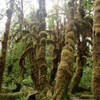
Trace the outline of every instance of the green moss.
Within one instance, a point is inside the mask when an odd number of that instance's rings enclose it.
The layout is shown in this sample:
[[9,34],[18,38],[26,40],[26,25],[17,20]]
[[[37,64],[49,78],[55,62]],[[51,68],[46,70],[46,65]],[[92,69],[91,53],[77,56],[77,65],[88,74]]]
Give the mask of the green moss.
[[39,34],[40,38],[43,38],[41,37],[47,38],[47,32],[45,31],[41,31]]

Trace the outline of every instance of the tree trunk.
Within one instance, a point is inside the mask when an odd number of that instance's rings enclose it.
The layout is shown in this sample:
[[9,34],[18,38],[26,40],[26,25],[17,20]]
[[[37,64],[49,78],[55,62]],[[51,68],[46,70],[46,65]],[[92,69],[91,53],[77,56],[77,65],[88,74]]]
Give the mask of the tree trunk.
[[59,66],[58,67],[56,79],[56,83],[53,97],[53,100],[63,100],[65,95],[66,93],[67,95],[67,90],[70,82],[73,75],[73,71],[74,57],[75,41],[76,41],[75,36],[76,28],[74,22],[74,7],[73,9],[74,5],[74,0],[70,0],[69,4],[68,2],[69,10],[67,28],[65,36],[65,45],[63,49],[62,48],[61,59]]
[[76,64],[77,66],[76,71],[71,83],[69,92],[71,95],[71,93],[76,91],[80,82],[83,75],[83,68],[86,63],[86,59],[85,56],[87,56],[87,48],[85,38],[83,38],[81,42],[79,38],[79,40],[77,46],[77,53]]
[[2,54],[0,58],[0,92],[1,90],[2,80],[3,74],[5,67],[6,58],[7,46],[8,39],[10,27],[12,15],[13,12],[14,0],[10,0],[10,7],[7,11],[7,20],[4,34],[4,38],[2,42]]
[[95,0],[94,9],[94,27],[93,42],[93,90],[94,96],[96,100],[100,100],[100,0]]
[[46,14],[45,1],[46,0],[38,0],[39,4],[39,9],[37,13],[37,16],[39,21],[40,27],[40,31],[44,31],[46,29],[46,25],[45,18],[47,14]]
[[41,91],[46,88],[46,87],[48,84],[47,75],[47,71],[46,58],[45,59],[46,53],[45,55],[46,51],[46,37],[44,37],[44,34],[46,36],[46,32],[45,31],[41,31],[40,34],[40,46],[38,50],[37,60],[38,66],[39,70],[38,68],[39,72],[39,90]]
[[55,48],[54,50],[54,54],[57,56],[53,59],[53,68],[51,72],[50,79],[50,83],[51,85],[54,80],[56,75],[58,64],[60,61],[60,57],[61,59],[60,54],[61,56],[61,51],[60,50]]

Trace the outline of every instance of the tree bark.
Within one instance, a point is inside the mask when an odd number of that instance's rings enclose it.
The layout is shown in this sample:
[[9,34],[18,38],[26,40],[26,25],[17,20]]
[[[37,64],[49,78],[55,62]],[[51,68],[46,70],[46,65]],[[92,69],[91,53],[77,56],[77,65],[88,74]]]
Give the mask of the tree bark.
[[39,9],[37,13],[37,16],[39,21],[40,27],[40,31],[44,31],[46,28],[46,24],[45,19],[47,15],[46,12],[45,4],[45,0],[38,0],[39,4]]
[[95,0],[94,7],[94,27],[93,42],[93,90],[94,96],[96,100],[100,100],[100,0]]

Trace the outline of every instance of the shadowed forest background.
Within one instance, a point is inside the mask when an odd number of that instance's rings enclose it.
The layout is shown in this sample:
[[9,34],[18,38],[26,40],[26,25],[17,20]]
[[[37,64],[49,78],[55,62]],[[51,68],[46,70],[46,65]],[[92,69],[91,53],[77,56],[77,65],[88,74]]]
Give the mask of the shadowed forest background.
[[31,1],[21,0],[4,0],[5,4],[5,8],[2,9],[3,5],[3,0],[0,4],[1,8],[0,9],[0,100],[100,100],[100,0],[34,0],[34,4],[31,3]]

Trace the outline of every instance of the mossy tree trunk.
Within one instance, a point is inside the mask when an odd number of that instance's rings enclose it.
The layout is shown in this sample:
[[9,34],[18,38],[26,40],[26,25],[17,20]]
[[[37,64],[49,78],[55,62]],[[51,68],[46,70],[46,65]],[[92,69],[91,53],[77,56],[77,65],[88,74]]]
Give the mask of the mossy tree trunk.
[[77,51],[76,64],[77,66],[75,74],[73,77],[70,87],[69,93],[71,94],[72,92],[76,91],[78,87],[80,82],[83,75],[83,68],[86,63],[87,49],[86,42],[85,38],[86,40],[85,36],[84,39],[83,37],[81,42],[80,39],[81,38],[79,38],[77,46]]
[[48,84],[47,75],[47,71],[46,58],[45,59],[46,55],[46,43],[47,33],[45,31],[41,31],[39,35],[40,35],[40,45],[38,51],[37,59],[39,74],[39,90],[41,91],[46,88],[46,87]]
[[100,0],[95,0],[94,9],[94,26],[93,41],[93,92],[96,100],[100,100]]
[[73,71],[74,57],[75,41],[76,41],[75,36],[76,28],[74,22],[74,0],[70,0],[70,2],[68,4],[69,8],[68,21],[66,29],[65,38],[65,45],[62,50],[61,56],[61,60],[59,65],[58,67],[56,79],[56,83],[53,97],[52,99],[55,100],[63,100],[65,95],[67,95],[67,90],[70,82],[73,75]]
[[54,55],[54,51],[55,47],[53,39],[47,39],[47,48],[46,46],[47,50],[46,49],[47,53],[46,58],[47,56],[46,60],[47,59],[48,73],[48,79],[51,80],[51,76],[53,68],[53,63]]
[[0,58],[0,92],[1,90],[2,80],[3,74],[5,67],[6,58],[7,46],[9,33],[11,21],[13,11],[14,1],[15,0],[10,0],[10,7],[7,11],[7,20],[5,28],[4,37],[3,41],[2,42],[2,54]]
[[50,79],[50,83],[51,85],[54,80],[55,79],[57,70],[58,64],[60,61],[60,57],[61,59],[60,54],[61,56],[61,51],[59,49],[55,48],[54,51],[54,55],[56,55],[54,59],[53,60],[53,68],[51,72]]
[[[38,63],[36,57],[36,53],[37,47],[35,47],[35,48],[31,50],[30,55],[30,60],[32,64],[31,75],[32,80],[34,84],[34,88],[37,90],[39,86],[39,75],[38,77],[39,69],[38,71],[39,67],[38,69]],[[34,52],[35,52],[35,53],[34,54]]]
[[39,24],[39,30],[40,34],[39,32],[38,37],[37,44],[35,50],[35,56],[34,54],[32,58],[32,54],[30,54],[31,58],[32,66],[32,70],[31,75],[32,79],[35,84],[35,89],[39,90],[43,90],[45,85],[47,84],[45,84],[47,81],[46,77],[47,73],[47,68],[45,56],[45,51],[46,43],[43,42],[46,42],[46,37],[44,37],[46,34],[45,35],[46,31],[45,33],[46,27],[46,23],[45,21],[46,15],[45,0],[38,0],[39,8],[39,10],[37,12],[37,17]]
[[[88,48],[87,48],[87,44],[86,44],[86,36],[83,34],[82,33],[84,33],[84,32],[82,32],[82,30],[81,30],[78,32],[77,39],[78,39],[78,42],[77,42],[77,57],[76,57],[76,65],[77,65],[76,71],[75,74],[73,77],[71,84],[70,83],[69,94],[71,94],[72,92],[75,92],[77,89],[80,82],[83,74],[83,68],[86,63],[86,57],[88,53],[88,50],[87,50]],[[81,6],[82,5],[82,0],[79,0],[79,4],[78,4],[78,11],[76,16],[77,16],[78,20],[80,21],[78,23],[80,27],[80,29],[82,29],[82,27],[85,27],[83,25],[80,25],[81,22],[83,22],[84,19],[84,16],[82,12],[82,10],[84,12],[84,10],[82,9],[82,6]],[[81,31],[82,33],[80,33]],[[81,36],[80,34],[82,34]]]

